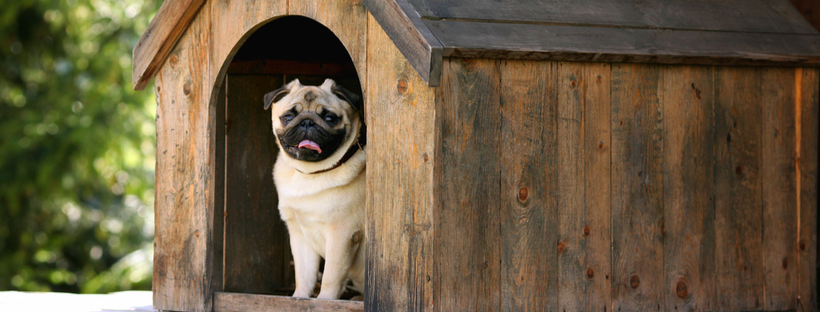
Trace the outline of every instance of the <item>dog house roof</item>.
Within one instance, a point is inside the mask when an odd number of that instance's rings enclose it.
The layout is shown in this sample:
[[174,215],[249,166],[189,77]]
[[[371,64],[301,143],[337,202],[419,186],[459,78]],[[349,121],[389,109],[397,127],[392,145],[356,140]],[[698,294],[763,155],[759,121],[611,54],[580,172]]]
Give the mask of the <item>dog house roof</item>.
[[[495,0],[362,0],[364,5],[424,80],[431,86],[438,86],[443,57],[459,57],[616,62],[640,62],[672,64],[817,66],[820,62],[820,35],[787,0],[509,0],[502,4]],[[134,87],[139,88],[148,82],[205,0],[166,0],[134,50]]]

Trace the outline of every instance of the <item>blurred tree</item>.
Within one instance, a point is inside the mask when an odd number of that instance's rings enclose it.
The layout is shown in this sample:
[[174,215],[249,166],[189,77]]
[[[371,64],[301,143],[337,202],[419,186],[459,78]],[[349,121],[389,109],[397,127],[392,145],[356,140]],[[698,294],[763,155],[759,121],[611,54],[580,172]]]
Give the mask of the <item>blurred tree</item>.
[[150,251],[153,234],[153,190],[155,131],[153,93],[131,91],[131,50],[160,5],[162,0],[0,0],[0,290],[22,290],[88,292],[104,292],[127,289],[150,289]]

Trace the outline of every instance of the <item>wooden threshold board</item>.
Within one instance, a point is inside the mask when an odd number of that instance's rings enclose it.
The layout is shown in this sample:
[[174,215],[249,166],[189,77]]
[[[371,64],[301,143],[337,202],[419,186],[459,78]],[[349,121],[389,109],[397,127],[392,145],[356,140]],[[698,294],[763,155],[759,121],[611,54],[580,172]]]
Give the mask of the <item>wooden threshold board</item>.
[[364,311],[364,303],[361,301],[337,300],[329,300],[310,298],[297,298],[286,296],[264,295],[220,292],[216,292],[214,296],[214,312],[239,312],[272,311],[281,311],[285,312],[294,311]]

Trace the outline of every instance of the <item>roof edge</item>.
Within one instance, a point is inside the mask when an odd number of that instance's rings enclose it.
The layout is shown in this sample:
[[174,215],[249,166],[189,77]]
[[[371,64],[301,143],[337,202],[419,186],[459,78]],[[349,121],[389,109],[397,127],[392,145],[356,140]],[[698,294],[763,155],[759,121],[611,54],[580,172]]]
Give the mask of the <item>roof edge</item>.
[[165,0],[162,5],[133,49],[133,57],[132,86],[134,90],[143,90],[150,80],[157,72],[164,61],[199,11],[205,0]]
[[443,58],[443,46],[428,28],[416,10],[405,0],[362,0],[362,2],[389,37],[427,85],[431,87],[439,87]]

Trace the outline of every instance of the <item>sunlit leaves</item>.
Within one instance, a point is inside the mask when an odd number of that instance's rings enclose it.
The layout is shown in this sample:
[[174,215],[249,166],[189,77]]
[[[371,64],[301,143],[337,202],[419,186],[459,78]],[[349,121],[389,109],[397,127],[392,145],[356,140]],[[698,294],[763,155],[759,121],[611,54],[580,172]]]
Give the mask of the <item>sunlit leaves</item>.
[[122,289],[150,287],[150,271],[118,269],[116,263],[128,255],[141,254],[145,260],[153,233],[153,191],[155,131],[154,125],[155,105],[150,92],[131,91],[131,50],[160,4],[160,0],[18,0],[0,2],[0,289],[100,292]]

